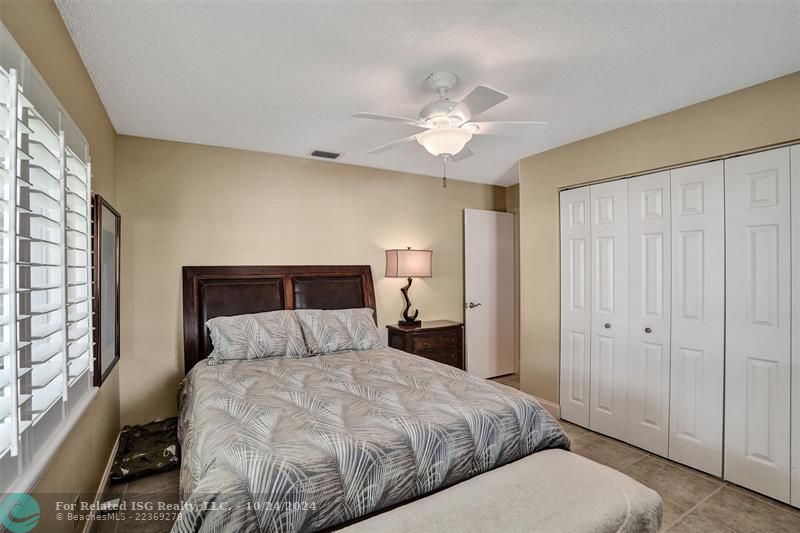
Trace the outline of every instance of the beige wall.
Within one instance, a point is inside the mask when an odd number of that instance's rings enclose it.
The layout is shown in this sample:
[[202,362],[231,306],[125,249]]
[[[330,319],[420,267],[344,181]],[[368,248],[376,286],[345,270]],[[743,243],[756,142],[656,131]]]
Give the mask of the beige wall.
[[261,153],[121,136],[117,143],[119,203],[123,213],[122,318],[121,402],[123,423],[135,423],[176,414],[176,388],[182,376],[181,267],[185,265],[286,264],[371,264],[375,283],[380,325],[398,320],[403,306],[399,289],[405,280],[383,278],[386,248],[409,246],[434,250],[433,278],[416,280],[410,292],[413,303],[421,308],[421,319],[463,319],[462,232],[462,208],[504,209],[505,189],[450,180],[446,189],[441,188],[441,179]]
[[518,210],[520,205],[520,192],[519,194],[520,187],[519,183],[514,185],[510,186],[505,189],[506,193],[506,209],[509,211]]
[[[91,151],[95,190],[114,202],[116,195],[116,177],[115,154],[116,134],[101,102],[56,8],[52,1],[23,1],[1,0],[0,5],[0,18],[88,139]],[[71,501],[71,494],[92,494],[96,491],[119,430],[119,377],[116,369],[100,390],[98,395],[67,439],[36,486],[37,493],[62,493],[64,501]],[[50,514],[44,513],[38,529],[49,531],[73,531],[72,524],[65,521],[53,524]]]
[[523,390],[549,401],[558,402],[559,350],[559,188],[617,176],[621,176],[779,143],[800,139],[800,72],[787,76],[530,157],[521,162],[520,195],[521,215],[521,383]]

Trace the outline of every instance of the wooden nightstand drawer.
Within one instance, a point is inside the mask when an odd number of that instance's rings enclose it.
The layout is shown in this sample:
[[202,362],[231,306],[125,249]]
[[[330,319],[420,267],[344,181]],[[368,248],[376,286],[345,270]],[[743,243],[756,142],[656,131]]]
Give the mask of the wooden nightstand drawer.
[[422,353],[416,354],[428,359],[452,366],[459,367],[460,369],[461,365],[458,354],[454,351],[450,351],[446,352],[442,351],[443,352],[434,352]]
[[414,353],[430,350],[454,350],[458,341],[458,337],[454,331],[453,333],[439,334],[432,333],[430,334],[417,334],[412,337],[412,349]]
[[436,321],[434,322],[423,322],[421,326],[411,327],[388,325],[388,334],[389,346],[441,363],[464,369],[463,344],[463,327],[461,323],[446,321]]

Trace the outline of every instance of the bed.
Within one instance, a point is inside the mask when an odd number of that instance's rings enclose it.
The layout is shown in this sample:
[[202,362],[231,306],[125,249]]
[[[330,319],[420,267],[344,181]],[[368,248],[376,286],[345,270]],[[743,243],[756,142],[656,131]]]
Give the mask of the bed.
[[[277,358],[209,365],[203,361],[214,349],[204,323],[211,318],[279,310],[376,308],[370,266],[235,267],[184,267],[184,361],[187,374],[180,387],[181,496],[185,505],[172,531],[312,531],[350,528],[359,531],[440,529],[468,529],[468,524],[447,523],[444,517],[466,516],[458,506],[459,498],[483,494],[482,486],[515,487],[514,479],[526,486],[530,497],[545,487],[558,487],[558,472],[567,472],[563,502],[581,492],[576,487],[595,475],[614,486],[616,491],[600,490],[596,495],[606,497],[602,513],[590,513],[585,519],[586,530],[656,530],[660,521],[660,498],[634,481],[568,452],[570,442],[560,426],[533,398],[514,389],[470,375],[458,369],[389,348],[339,352],[300,358]],[[553,504],[543,515],[528,517],[540,524],[553,524]],[[482,496],[502,497],[501,489]],[[580,530],[580,522],[572,521],[569,529]],[[477,517],[471,521],[473,528],[482,523]]]

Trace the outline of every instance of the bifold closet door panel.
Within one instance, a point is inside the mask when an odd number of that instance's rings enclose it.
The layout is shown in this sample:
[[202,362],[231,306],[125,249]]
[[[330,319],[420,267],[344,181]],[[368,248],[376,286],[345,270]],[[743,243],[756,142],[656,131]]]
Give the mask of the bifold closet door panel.
[[790,148],[782,148],[730,159],[725,162],[726,213],[726,348],[725,439],[725,477],[731,481],[784,502],[790,500],[790,295],[791,291],[790,224]]
[[676,461],[717,476],[722,476],[722,464],[725,340],[725,241],[724,167],[720,161],[671,170],[672,234],[672,281],[669,458]]
[[628,306],[628,233],[627,180],[619,180],[590,187],[591,281],[591,358],[590,425],[591,429],[622,440],[626,439],[627,384]]
[[791,504],[800,508],[800,145],[790,147],[791,160],[790,165],[791,169],[792,223],[792,355],[791,359],[792,377],[792,404],[791,412],[792,420],[791,453],[792,462],[791,471]]
[[590,192],[588,187],[562,191],[560,201],[561,241],[561,361],[560,384],[560,413],[562,418],[585,427],[589,426],[590,326]]
[[627,398],[627,442],[665,457],[668,452],[670,391],[670,302],[671,297],[670,186],[669,171],[628,179],[629,279],[628,304],[629,328]]

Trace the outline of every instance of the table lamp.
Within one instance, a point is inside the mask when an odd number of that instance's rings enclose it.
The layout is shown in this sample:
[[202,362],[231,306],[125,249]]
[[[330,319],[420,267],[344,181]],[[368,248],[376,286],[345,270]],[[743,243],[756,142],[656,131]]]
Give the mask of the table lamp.
[[400,289],[405,302],[405,307],[403,311],[403,320],[397,322],[401,326],[421,326],[421,321],[417,320],[419,313],[418,309],[414,311],[413,315],[410,315],[411,304],[408,295],[408,291],[412,283],[412,278],[423,278],[432,277],[432,250],[413,250],[409,247],[405,249],[394,249],[386,250],[386,277],[407,278],[408,283]]

